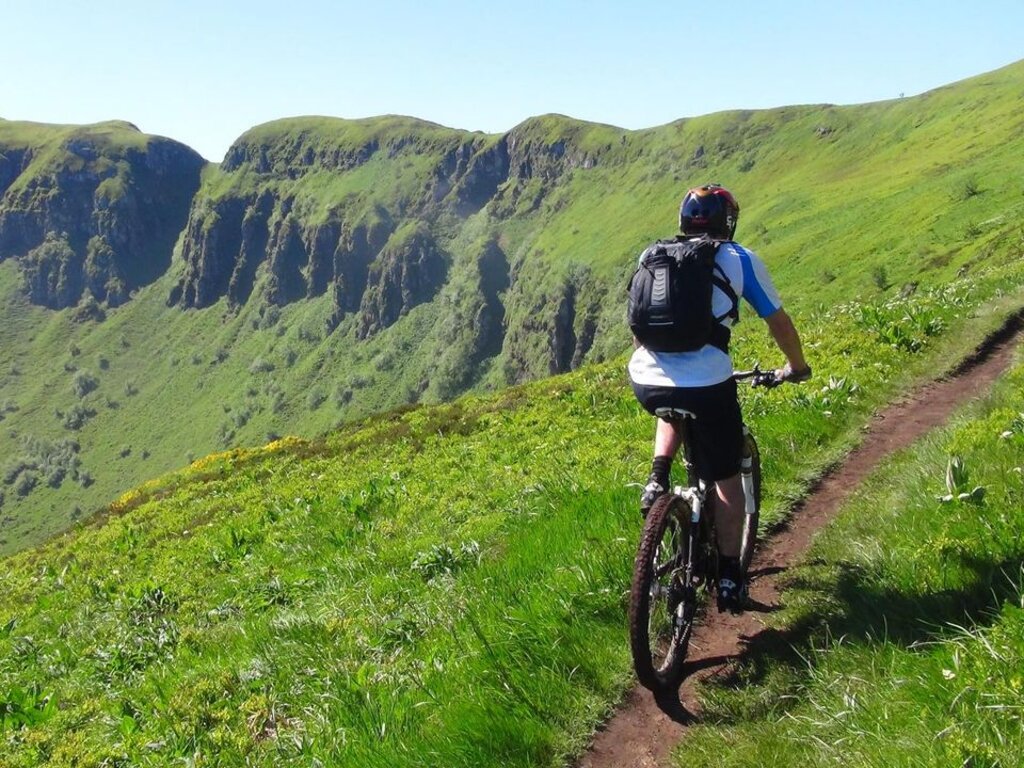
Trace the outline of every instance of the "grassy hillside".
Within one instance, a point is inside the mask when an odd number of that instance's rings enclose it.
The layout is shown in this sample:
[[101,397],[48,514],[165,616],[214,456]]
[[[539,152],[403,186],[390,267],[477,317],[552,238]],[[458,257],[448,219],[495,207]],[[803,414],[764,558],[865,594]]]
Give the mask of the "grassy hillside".
[[[0,583],[0,766],[170,765],[185,759],[201,765],[554,765],[576,752],[630,680],[622,601],[639,523],[636,484],[646,469],[651,426],[625,386],[621,359],[580,372],[453,403],[374,417],[311,442],[287,438],[258,449],[213,455],[122,496],[103,514],[33,550],[6,557]],[[810,386],[744,393],[745,411],[761,442],[767,481],[765,519],[776,522],[810,476],[844,450],[866,415],[916,376],[949,366],[1010,307],[1021,306],[1023,274],[1017,263],[891,304],[846,303],[806,319],[805,335],[821,377]],[[773,359],[762,333],[747,333],[737,346],[740,361]]]
[[696,727],[675,755],[679,766],[824,765],[890,766],[952,765],[1019,766],[1024,739],[1020,715],[1024,702],[1024,550],[1019,533],[1024,522],[1024,415],[1021,411],[1024,366],[1018,350],[1018,363],[987,400],[964,409],[949,427],[927,437],[876,472],[849,501],[840,519],[818,538],[802,566],[789,574],[782,600],[787,610],[771,618],[775,642],[762,643],[750,662],[731,679],[705,689],[706,724]]
[[[552,115],[531,119],[502,137],[453,131],[403,117],[360,122],[313,118],[268,123],[241,137],[223,167],[207,167],[176,257],[166,274],[97,322],[77,307],[54,313],[26,302],[17,263],[0,261],[0,453],[7,482],[0,512],[0,552],[10,552],[39,541],[139,482],[223,447],[263,444],[281,434],[311,435],[402,403],[445,401],[467,389],[481,391],[616,357],[626,346],[621,290],[636,252],[648,239],[671,233],[678,199],[686,186],[715,178],[734,189],[743,207],[738,236],[766,257],[790,307],[807,322],[834,303],[855,298],[880,302],[1019,260],[1021,196],[1020,152],[1024,119],[1017,110],[1024,63],[917,97],[857,107],[816,106],[718,114],[643,131],[626,131]],[[251,293],[214,294],[202,310],[165,306],[169,297],[182,298],[205,254],[216,254],[230,236],[243,237],[247,220],[266,227],[267,249],[255,234],[251,251],[267,261],[229,263],[225,291],[252,281]],[[357,304],[346,306],[345,279],[326,281],[315,269],[317,232],[351,233],[353,253],[364,253],[368,288]],[[441,265],[443,282],[418,281],[417,263]],[[238,228],[222,228],[228,215],[240,217]]]

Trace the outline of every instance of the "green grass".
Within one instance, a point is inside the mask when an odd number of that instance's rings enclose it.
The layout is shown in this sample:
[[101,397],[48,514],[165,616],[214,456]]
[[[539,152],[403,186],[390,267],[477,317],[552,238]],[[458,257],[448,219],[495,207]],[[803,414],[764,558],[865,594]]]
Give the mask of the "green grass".
[[[311,443],[291,438],[258,449],[213,455],[125,495],[100,515],[39,547],[5,558],[0,588],[0,766],[168,765],[187,758],[206,765],[344,765],[558,765],[579,749],[631,680],[624,619],[625,588],[639,524],[634,485],[646,472],[651,426],[628,392],[621,360],[484,397],[369,418]],[[767,478],[765,518],[776,522],[813,476],[847,446],[867,414],[913,378],[955,363],[951,350],[998,321],[976,305],[1019,306],[1010,273],[1003,271],[910,298],[898,311],[883,308],[866,321],[864,308],[853,303],[804,319],[805,338],[822,375],[811,387],[744,392],[745,411],[761,443]],[[762,330],[739,339],[738,360],[772,359]],[[895,343],[879,330],[897,326],[922,346]],[[111,449],[134,440],[117,435]],[[75,359],[93,359],[83,346]]]
[[[1024,520],[1024,415],[1020,414],[1024,372],[1019,351],[1016,365],[987,398],[963,409],[948,427],[929,435],[884,465],[848,500],[839,519],[819,536],[802,565],[785,575],[784,611],[772,620],[772,630],[753,645],[749,660],[729,680],[705,687],[705,723],[690,732],[675,756],[680,766],[772,765],[784,761],[809,766],[844,764],[862,766],[925,765],[1018,766],[1024,742],[1020,713],[1024,707],[1024,554],[1019,533]],[[964,468],[960,475],[947,469],[955,462]]]

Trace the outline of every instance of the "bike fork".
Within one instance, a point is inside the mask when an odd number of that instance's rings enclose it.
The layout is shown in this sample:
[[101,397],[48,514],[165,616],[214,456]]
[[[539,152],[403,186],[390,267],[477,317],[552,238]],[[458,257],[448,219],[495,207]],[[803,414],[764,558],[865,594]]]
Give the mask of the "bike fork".
[[741,461],[741,479],[745,502],[744,505],[745,513],[748,518],[755,514],[756,510],[756,502],[753,477],[753,457],[750,447],[750,432],[747,426],[743,425],[744,446],[743,455]]
[[693,532],[699,530],[702,511],[702,501],[697,493],[690,497],[691,519],[686,538],[687,555],[684,565],[684,599],[680,600],[675,609],[675,626],[678,632],[684,629],[688,620],[686,613],[693,605],[693,588],[697,555],[698,538]]
[[753,464],[751,456],[746,456],[742,459],[741,466],[741,479],[744,496],[744,507],[745,513],[748,519],[756,513],[756,502],[753,478]]

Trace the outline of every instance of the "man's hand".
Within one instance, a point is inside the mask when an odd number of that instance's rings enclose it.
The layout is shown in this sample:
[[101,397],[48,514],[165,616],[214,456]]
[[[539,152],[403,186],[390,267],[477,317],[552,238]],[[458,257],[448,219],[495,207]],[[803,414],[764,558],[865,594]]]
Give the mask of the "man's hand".
[[776,369],[775,374],[777,383],[801,383],[811,378],[812,371],[809,365],[801,369],[794,369],[791,363],[787,362],[782,368]]

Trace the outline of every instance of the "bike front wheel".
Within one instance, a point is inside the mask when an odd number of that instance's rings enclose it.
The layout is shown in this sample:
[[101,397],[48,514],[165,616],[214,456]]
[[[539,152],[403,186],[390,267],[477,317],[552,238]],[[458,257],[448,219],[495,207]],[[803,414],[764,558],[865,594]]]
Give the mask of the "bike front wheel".
[[653,691],[666,690],[677,682],[682,671],[695,613],[696,594],[690,578],[688,536],[690,529],[690,508],[682,498],[673,494],[660,496],[647,515],[634,565],[630,594],[629,621],[631,647],[635,670],[640,683]]
[[752,482],[754,494],[754,512],[750,515],[745,514],[744,519],[740,553],[740,567],[745,578],[752,560],[757,541],[759,521],[759,512],[761,504],[761,468],[758,448],[753,435],[748,432],[745,436],[744,455],[749,455],[752,460]]

